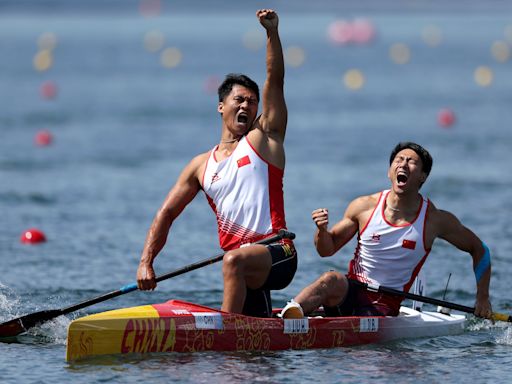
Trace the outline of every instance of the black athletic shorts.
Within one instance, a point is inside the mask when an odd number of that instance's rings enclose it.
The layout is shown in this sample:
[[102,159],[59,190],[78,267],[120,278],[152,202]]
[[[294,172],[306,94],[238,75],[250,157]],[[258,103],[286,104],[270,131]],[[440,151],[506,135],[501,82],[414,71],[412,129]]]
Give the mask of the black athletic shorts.
[[354,283],[349,278],[349,288],[345,300],[338,305],[337,306],[329,307],[324,306],[325,315],[329,317],[350,316],[394,316],[398,315],[398,310],[394,306],[387,302],[386,298],[382,294],[369,292],[364,288]]
[[254,290],[248,288],[243,310],[243,314],[256,317],[271,317],[272,311],[272,307],[270,290],[279,290],[284,288],[290,284],[295,274],[297,267],[297,252],[292,244],[275,243],[266,246],[270,253],[272,258],[272,266],[269,275],[261,288]]

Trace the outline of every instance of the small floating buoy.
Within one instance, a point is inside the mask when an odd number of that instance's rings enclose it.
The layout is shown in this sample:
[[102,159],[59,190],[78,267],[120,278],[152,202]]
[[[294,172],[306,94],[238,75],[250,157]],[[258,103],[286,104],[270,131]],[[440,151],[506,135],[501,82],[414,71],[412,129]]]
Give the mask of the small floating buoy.
[[352,25],[350,22],[343,20],[336,20],[329,25],[327,33],[329,38],[332,43],[339,45],[343,45],[351,43],[353,38],[353,30]]
[[355,19],[352,24],[352,38],[355,43],[362,44],[368,44],[374,39],[375,35],[375,29],[373,25],[369,20],[365,19]]
[[41,231],[35,228],[30,228],[32,229],[28,229],[23,232],[20,238],[21,243],[28,244],[36,244],[41,243],[46,241],[46,237],[44,233]]
[[444,108],[439,111],[438,116],[438,124],[443,127],[447,128],[453,125],[455,121],[455,116],[454,112],[450,109],[448,108]]
[[47,146],[51,144],[53,140],[53,136],[51,132],[47,130],[42,130],[38,132],[37,132],[34,139],[36,145],[39,146]]
[[57,95],[57,86],[54,82],[50,81],[49,81],[42,83],[40,90],[41,96],[45,99],[54,99]]

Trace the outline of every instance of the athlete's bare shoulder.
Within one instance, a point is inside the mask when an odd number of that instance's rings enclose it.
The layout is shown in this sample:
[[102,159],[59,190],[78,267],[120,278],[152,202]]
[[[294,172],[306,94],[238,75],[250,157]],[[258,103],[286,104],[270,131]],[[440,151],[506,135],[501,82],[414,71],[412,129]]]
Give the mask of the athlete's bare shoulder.
[[431,224],[436,225],[442,225],[453,220],[455,217],[451,212],[441,209],[437,208],[432,201],[429,200],[429,203],[427,213],[428,220]]
[[200,154],[194,157],[184,168],[181,173],[180,178],[182,181],[187,180],[191,181],[193,179],[201,184],[202,176],[203,176],[207,161],[211,151],[209,151]]
[[263,128],[261,120],[261,115],[255,121],[251,129],[247,134],[247,138],[252,147],[257,151],[260,156],[267,161],[281,169],[284,169],[285,165],[285,158],[283,140],[275,131],[267,130]]
[[452,213],[443,209],[439,209],[430,201],[427,213],[429,227],[432,228],[435,233],[439,235],[451,230],[451,228],[457,227],[460,223],[459,219]]
[[211,150],[204,152],[199,154],[192,159],[190,163],[197,164],[206,163],[207,160],[211,153]]
[[360,196],[356,198],[350,203],[349,207],[351,207],[357,211],[362,212],[362,211],[373,210],[378,202],[381,193],[379,192],[374,194],[368,195]]
[[373,211],[379,199],[380,193],[374,194],[361,196],[356,198],[350,203],[345,212],[345,217],[348,218],[354,222],[365,222],[369,217]]

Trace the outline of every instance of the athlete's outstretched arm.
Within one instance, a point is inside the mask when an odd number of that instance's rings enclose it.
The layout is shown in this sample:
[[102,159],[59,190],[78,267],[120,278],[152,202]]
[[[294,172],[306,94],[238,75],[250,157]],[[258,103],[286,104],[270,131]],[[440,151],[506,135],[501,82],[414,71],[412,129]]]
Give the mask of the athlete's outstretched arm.
[[197,176],[199,167],[203,160],[202,156],[198,156],[189,163],[183,170],[176,183],[170,191],[155,216],[146,237],[137,273],[137,283],[140,290],[151,290],[156,287],[155,274],[153,267],[154,260],[165,245],[172,223],[197,194],[200,189],[199,180]]
[[439,237],[447,241],[461,250],[470,254],[473,262],[473,267],[476,277],[477,288],[475,308],[475,315],[488,318],[492,315],[492,309],[489,296],[489,288],[491,276],[491,270],[490,257],[485,245],[479,237],[469,229],[462,224],[454,215],[449,212],[441,210],[437,210],[436,215],[436,222],[438,225]]
[[263,89],[262,114],[259,119],[260,128],[275,140],[283,141],[285,136],[287,121],[287,109],[284,96],[284,76],[285,72],[282,48],[278,30],[279,18],[275,11],[268,9],[257,10],[257,16],[262,26],[266,29],[267,37],[266,60],[266,78]]

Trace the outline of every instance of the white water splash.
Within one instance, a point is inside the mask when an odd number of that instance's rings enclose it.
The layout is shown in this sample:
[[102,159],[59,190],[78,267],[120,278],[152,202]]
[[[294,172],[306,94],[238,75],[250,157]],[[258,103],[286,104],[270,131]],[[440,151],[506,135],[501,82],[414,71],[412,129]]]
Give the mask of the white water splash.
[[17,316],[16,308],[19,308],[19,299],[14,295],[13,291],[4,285],[0,281],[0,322],[3,322],[9,320],[13,317]]
[[495,343],[502,345],[512,345],[512,327],[510,323],[498,321],[497,322],[493,322],[489,320],[473,317],[469,321],[467,327],[468,331],[490,331],[497,336],[495,336]]
[[56,344],[60,344],[65,345],[67,336],[67,330],[71,320],[64,316],[60,316],[50,321],[48,321],[40,325],[29,330],[27,333],[30,336],[38,338],[42,338],[49,342]]
[[493,324],[493,322],[489,320],[481,318],[472,315],[468,315],[467,318],[466,329],[470,331],[476,331],[489,330],[493,328],[494,328],[497,323]]
[[[67,329],[71,320],[64,316],[59,316],[57,318],[30,329],[26,334],[29,338],[43,339],[46,341],[57,344],[66,344]],[[11,289],[0,282],[0,322],[4,322],[20,316],[18,309],[20,308],[20,300]]]
[[496,343],[502,345],[512,345],[512,327],[508,326],[506,326],[503,333],[499,336],[496,339]]

